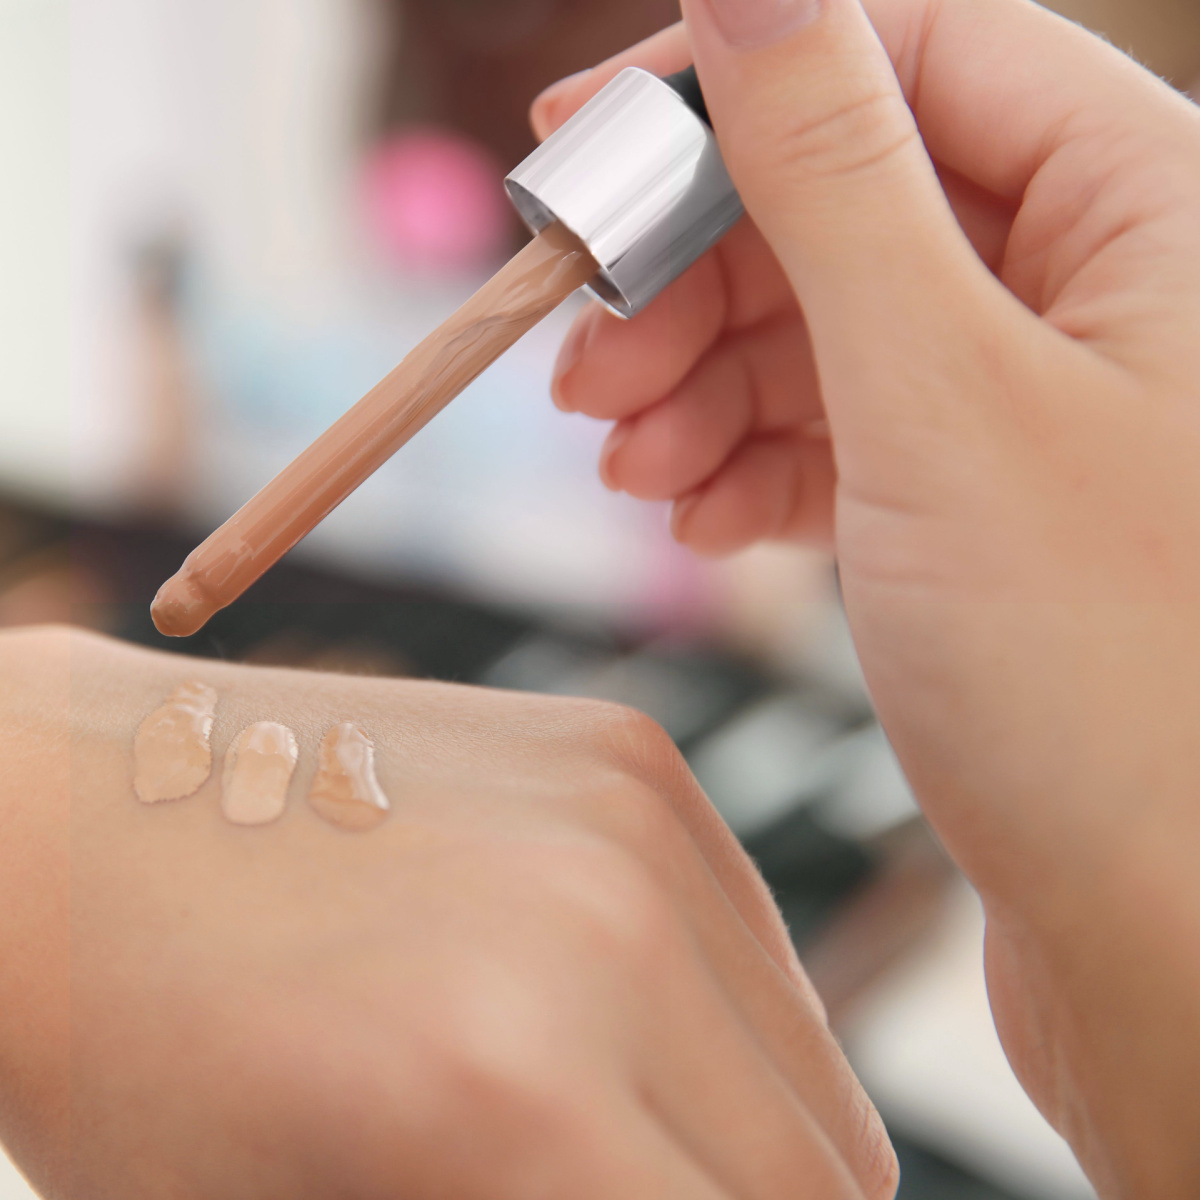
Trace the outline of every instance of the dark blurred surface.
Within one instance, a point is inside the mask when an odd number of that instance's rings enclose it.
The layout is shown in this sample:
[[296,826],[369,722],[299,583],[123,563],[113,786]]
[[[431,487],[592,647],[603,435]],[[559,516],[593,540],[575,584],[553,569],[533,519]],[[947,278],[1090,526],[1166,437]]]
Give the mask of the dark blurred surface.
[[896,1200],[1034,1200],[1033,1197],[1001,1189],[970,1174],[937,1155],[916,1145],[904,1138],[892,1136],[901,1170],[901,1183]]

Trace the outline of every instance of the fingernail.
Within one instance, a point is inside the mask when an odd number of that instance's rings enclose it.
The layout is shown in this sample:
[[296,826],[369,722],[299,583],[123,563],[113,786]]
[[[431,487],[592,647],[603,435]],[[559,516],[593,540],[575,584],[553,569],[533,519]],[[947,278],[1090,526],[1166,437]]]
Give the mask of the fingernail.
[[599,473],[601,480],[607,488],[613,491],[621,490],[612,477],[612,460],[617,451],[628,441],[633,429],[632,423],[622,422],[614,426],[607,438],[601,452],[599,467]]
[[576,320],[569,331],[558,354],[552,373],[551,392],[553,402],[562,412],[575,411],[567,397],[569,377],[581,362],[594,325],[595,312],[590,308]]
[[[543,90],[533,101],[530,108],[534,121],[540,125],[543,116],[556,105],[562,95],[592,72],[592,67],[570,75],[552,84]],[[544,132],[539,127],[537,131],[540,136],[544,136]]]
[[715,20],[727,43],[740,48],[755,48],[775,42],[815,20],[820,14],[822,0],[708,0]]
[[587,68],[575,72],[553,83],[547,87],[532,101],[536,105],[544,101],[551,101],[565,89],[592,73],[593,68]]

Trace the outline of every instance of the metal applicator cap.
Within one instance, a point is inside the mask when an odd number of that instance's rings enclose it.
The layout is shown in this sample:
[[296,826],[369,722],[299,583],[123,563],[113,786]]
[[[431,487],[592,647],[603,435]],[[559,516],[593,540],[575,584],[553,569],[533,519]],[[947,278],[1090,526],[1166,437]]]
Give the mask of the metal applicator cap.
[[617,313],[628,318],[639,311],[737,223],[744,210],[721,157],[693,68],[664,80],[638,68],[624,69],[505,178],[506,190],[524,220],[535,233],[558,220],[584,243],[601,268],[588,288]]

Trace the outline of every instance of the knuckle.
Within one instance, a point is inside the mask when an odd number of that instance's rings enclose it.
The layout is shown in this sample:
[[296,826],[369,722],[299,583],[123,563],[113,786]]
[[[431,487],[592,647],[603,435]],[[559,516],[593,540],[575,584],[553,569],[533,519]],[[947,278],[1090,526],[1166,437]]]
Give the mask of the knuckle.
[[644,745],[658,749],[663,738],[669,739],[659,723],[640,710],[624,704],[604,701],[596,701],[594,715],[597,733],[605,740],[620,746],[627,743],[629,748],[641,749]]
[[550,887],[553,901],[572,925],[581,950],[592,958],[642,971],[666,959],[682,939],[680,919],[668,892],[653,871],[627,851],[614,844],[600,842],[556,855]]
[[773,138],[778,148],[776,163],[777,176],[793,185],[798,179],[823,181],[850,177],[875,168],[900,154],[920,137],[915,121],[902,96],[893,90],[882,90],[843,100],[816,114],[787,126]]
[[590,773],[583,799],[589,814],[589,824],[659,878],[673,879],[686,859],[699,853],[689,830],[694,819],[704,820],[710,806],[673,739],[659,723],[639,710],[615,704],[597,704],[591,731],[601,762],[599,768]]
[[687,773],[683,758],[671,737],[658,722],[640,710],[620,704],[597,702],[593,714],[593,737],[606,757],[627,774],[653,787],[677,782],[680,773]]
[[510,1043],[463,1036],[460,1028],[455,1031],[459,1035],[441,1047],[435,1069],[446,1108],[457,1118],[502,1113],[510,1114],[519,1126],[551,1119],[558,1106],[559,1087],[540,1061],[542,1056],[528,1053],[528,1046],[512,1051]]
[[597,931],[604,945],[610,947],[615,957],[639,975],[655,974],[665,962],[675,959],[683,940],[680,919],[667,891],[646,870],[636,867],[612,876],[603,909],[598,911]]
[[545,1127],[560,1113],[569,1089],[558,1064],[564,1030],[553,1020],[549,995],[532,982],[520,996],[512,986],[502,987],[503,1004],[493,995],[471,999],[460,994],[443,997],[443,1003],[407,1034],[416,1049],[416,1069],[410,1074],[420,1078],[420,1107],[434,1128],[459,1127],[465,1122],[479,1129],[496,1129],[502,1122],[514,1136],[522,1129]]
[[447,1064],[432,1104],[427,1096],[421,1102],[425,1115],[421,1122],[436,1143],[458,1138],[463,1130],[470,1130],[472,1139],[496,1168],[520,1177],[543,1168],[548,1157],[566,1147],[580,1143],[585,1135],[584,1118],[571,1088],[557,1078],[544,1073],[460,1051],[453,1063]]

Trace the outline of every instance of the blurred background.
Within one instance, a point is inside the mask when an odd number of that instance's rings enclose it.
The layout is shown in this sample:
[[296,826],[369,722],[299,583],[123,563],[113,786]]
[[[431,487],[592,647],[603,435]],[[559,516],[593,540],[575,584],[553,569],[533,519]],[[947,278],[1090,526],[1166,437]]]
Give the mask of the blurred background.
[[[501,193],[500,177],[532,148],[525,110],[541,89],[676,20],[675,0],[40,0],[0,0],[0,625],[67,620],[159,646],[146,609],[154,592],[189,550],[390,368],[519,245],[523,236]],[[705,788],[763,868],[849,1053],[897,1139],[909,1200],[1065,1200],[1092,1195],[1069,1151],[1025,1099],[1000,1051],[983,991],[980,906],[929,834],[871,710],[840,610],[832,564],[815,554],[770,547],[716,565],[699,563],[670,543],[664,510],[606,493],[594,474],[603,428],[556,412],[547,399],[551,363],[576,301],[522,341],[234,607],[175,652],[319,669],[438,678],[621,700],[648,711],[673,734]],[[1200,81],[1200,7],[1192,0],[1060,0],[1063,13],[1094,27],[1181,88]],[[0,1155],[0,1200],[31,1195]]]

